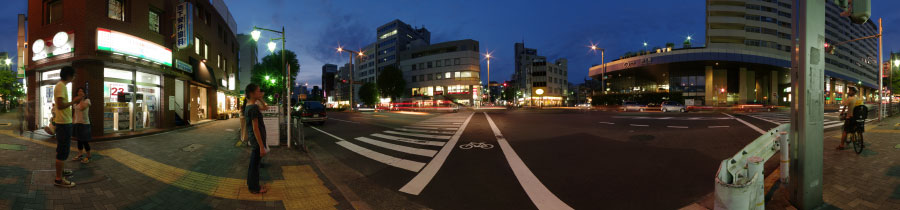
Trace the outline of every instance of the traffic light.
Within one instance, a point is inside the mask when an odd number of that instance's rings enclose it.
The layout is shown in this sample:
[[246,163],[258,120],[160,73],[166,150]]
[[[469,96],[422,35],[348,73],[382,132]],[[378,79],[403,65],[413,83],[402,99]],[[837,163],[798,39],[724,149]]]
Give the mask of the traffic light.
[[833,3],[845,10],[841,14],[841,16],[849,16],[852,22],[858,24],[862,24],[866,22],[870,18],[871,14],[871,0],[834,0]]

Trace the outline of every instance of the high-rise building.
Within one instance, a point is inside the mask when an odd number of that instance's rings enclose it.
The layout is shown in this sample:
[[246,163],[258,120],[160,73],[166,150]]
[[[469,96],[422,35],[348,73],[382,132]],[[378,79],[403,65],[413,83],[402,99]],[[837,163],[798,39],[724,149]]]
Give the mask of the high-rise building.
[[524,43],[515,43],[515,69],[514,78],[517,82],[518,88],[524,98],[520,103],[531,106],[559,106],[563,105],[565,96],[568,91],[567,70],[567,59],[560,58],[550,63],[545,56],[539,56],[536,49],[526,48]]
[[364,82],[375,82],[377,74],[381,72],[385,66],[391,66],[397,67],[399,60],[399,53],[415,47],[426,46],[430,44],[430,33],[425,27],[414,27],[399,20],[394,20],[380,26],[376,30],[376,41],[366,46],[361,50],[365,56],[356,58],[354,73],[355,71],[354,80]]
[[258,62],[258,51],[257,42],[253,40],[251,36],[246,34],[237,34],[237,42],[239,42],[239,46],[240,50],[239,55],[239,78],[238,89],[242,91],[246,90],[246,85],[251,83],[252,73],[252,69]]
[[337,65],[333,64],[326,64],[322,66],[321,80],[322,84],[321,83],[323,93],[323,97],[327,102],[327,97],[330,96],[335,86],[335,82],[337,70]]

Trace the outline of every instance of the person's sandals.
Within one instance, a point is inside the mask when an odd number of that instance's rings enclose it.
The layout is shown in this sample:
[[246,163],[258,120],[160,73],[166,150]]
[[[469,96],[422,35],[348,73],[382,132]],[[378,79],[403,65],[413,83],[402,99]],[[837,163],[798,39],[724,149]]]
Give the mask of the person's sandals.
[[81,162],[84,164],[86,164],[90,162],[90,157],[83,157],[85,158],[81,159]]
[[267,192],[268,191],[268,187],[266,186],[261,186],[259,191],[254,192],[254,191],[251,190],[251,193],[254,194],[263,194]]
[[54,180],[54,185],[57,186],[61,187],[70,188],[75,186],[75,183],[67,180],[68,179],[63,178],[60,180]]
[[78,161],[83,159],[84,157],[84,155],[79,155],[75,157],[74,156],[73,160]]
[[62,175],[66,177],[71,176],[75,173],[71,170],[63,170],[63,171]]

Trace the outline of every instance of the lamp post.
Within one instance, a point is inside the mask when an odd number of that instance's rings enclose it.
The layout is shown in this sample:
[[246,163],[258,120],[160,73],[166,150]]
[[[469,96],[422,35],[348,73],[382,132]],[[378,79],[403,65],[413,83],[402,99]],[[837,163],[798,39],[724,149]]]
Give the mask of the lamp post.
[[[605,49],[603,48],[598,48],[593,42],[590,46],[591,51],[597,52],[595,51],[600,50],[601,54],[601,91],[605,91],[605,74],[606,70],[605,59]],[[646,46],[646,43],[643,44]]]
[[492,57],[490,52],[486,52],[484,55],[485,58],[487,62],[487,84],[488,102],[491,103],[493,102],[492,99],[490,83],[490,62]]
[[[287,67],[285,56],[285,41],[285,31],[283,26],[281,31],[269,29],[262,28],[254,26],[250,36],[257,42],[261,35],[261,31],[267,31],[277,33],[282,36],[279,38],[271,38],[267,46],[271,53],[275,51],[276,45],[275,40],[281,40],[282,45],[281,54],[282,60],[281,62],[284,73],[285,92],[284,97],[284,105],[283,109],[286,113],[286,135],[288,144],[288,148],[290,148],[291,140],[291,121],[292,119],[290,110],[291,102],[290,100],[291,90],[290,86],[291,82],[290,75],[290,71]],[[271,80],[271,82],[275,80]]]
[[[342,54],[344,51],[348,52],[349,68],[349,81],[350,87],[349,102],[351,107],[350,108],[351,112],[353,111],[354,107],[354,100],[353,95],[355,82],[353,79],[354,72],[353,71],[353,53],[358,54],[356,55],[361,56],[365,55],[363,53],[345,49],[344,48],[339,46],[337,49],[337,52]],[[377,73],[377,69],[376,67],[376,71]]]

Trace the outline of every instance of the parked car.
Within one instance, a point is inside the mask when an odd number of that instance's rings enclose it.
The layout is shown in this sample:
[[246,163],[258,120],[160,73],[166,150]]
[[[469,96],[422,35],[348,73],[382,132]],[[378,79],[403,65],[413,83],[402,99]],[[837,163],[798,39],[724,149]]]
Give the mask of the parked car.
[[664,101],[661,106],[661,111],[664,112],[674,111],[683,112],[681,113],[687,112],[687,110],[686,106],[680,103],[673,101]]
[[323,125],[327,119],[327,115],[326,112],[325,107],[321,102],[315,101],[305,101],[294,111],[293,115],[299,116],[302,123],[315,123],[319,125]]
[[634,110],[642,112],[647,109],[647,105],[643,105],[636,102],[624,102],[622,106],[622,111],[626,111]]

